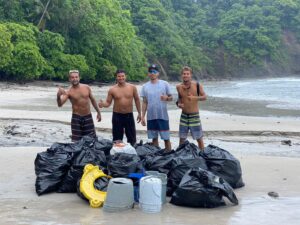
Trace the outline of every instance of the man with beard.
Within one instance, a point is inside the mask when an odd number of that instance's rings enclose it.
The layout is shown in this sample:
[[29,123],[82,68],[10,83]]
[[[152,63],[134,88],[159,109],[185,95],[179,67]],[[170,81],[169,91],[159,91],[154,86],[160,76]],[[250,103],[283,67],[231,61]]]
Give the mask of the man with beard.
[[133,113],[133,100],[135,101],[135,105],[138,113],[137,120],[138,124],[141,120],[141,110],[140,101],[137,89],[134,85],[126,82],[126,74],[124,70],[118,69],[115,74],[116,78],[116,84],[109,89],[107,97],[105,101],[100,100],[98,104],[99,108],[105,107],[109,107],[114,100],[113,108],[112,123],[112,127],[113,141],[123,141],[124,131],[128,142],[133,146],[136,142],[136,134],[135,123]]
[[145,116],[147,112],[147,131],[148,139],[152,139],[152,144],[159,147],[158,137],[158,133],[163,141],[164,139],[165,147],[165,151],[171,151],[171,147],[169,127],[169,120],[167,108],[167,102],[172,101],[172,97],[169,82],[159,79],[159,69],[156,64],[152,64],[152,65],[148,67],[148,76],[150,80],[142,86],[141,96],[143,97],[142,114],[142,125],[146,126]]
[[93,119],[91,114],[90,105],[90,101],[97,112],[97,121],[100,122],[101,120],[101,114],[95,99],[92,94],[91,88],[87,85],[80,83],[80,76],[78,70],[69,70],[69,79],[71,86],[67,91],[60,87],[59,88],[57,94],[57,103],[58,107],[62,107],[65,102],[69,99],[72,105],[72,118],[71,123],[72,137],[72,141],[76,141],[80,140],[83,136],[88,135],[95,137],[96,135]]
[[181,74],[182,78],[182,83],[176,86],[179,98],[177,103],[178,107],[182,109],[182,112],[180,120],[179,131],[179,144],[183,144],[186,139],[190,130],[192,136],[194,140],[197,140],[199,148],[204,151],[203,133],[199,113],[199,108],[198,101],[206,101],[206,95],[204,91],[203,86],[197,82],[192,81],[192,69],[186,66],[182,68]]

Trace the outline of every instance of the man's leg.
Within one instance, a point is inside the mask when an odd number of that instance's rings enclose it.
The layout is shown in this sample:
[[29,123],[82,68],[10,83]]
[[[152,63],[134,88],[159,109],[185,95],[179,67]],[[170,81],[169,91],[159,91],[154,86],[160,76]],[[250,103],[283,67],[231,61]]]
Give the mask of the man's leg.
[[203,137],[199,138],[201,139],[197,139],[198,146],[200,149],[200,150],[204,151],[205,146],[204,145]]
[[171,151],[172,149],[170,140],[164,140],[165,146],[165,150],[167,151]]
[[82,137],[81,125],[80,120],[81,122],[81,118],[80,116],[76,114],[72,114],[71,124],[72,138],[71,138],[73,142],[79,141]]
[[188,115],[187,115],[183,113],[181,115],[179,126],[179,146],[184,143],[187,138],[188,132],[189,132],[188,119]]
[[191,121],[191,126],[190,128],[192,136],[194,140],[197,140],[198,146],[200,149],[200,150],[204,151],[204,149],[203,134],[201,122],[199,114],[196,114],[192,116],[194,119],[192,123]]
[[83,122],[81,129],[82,127],[82,134],[83,136],[88,135],[92,137],[96,137],[96,133],[94,124],[93,119],[91,114],[87,115],[82,117],[82,124]]
[[155,146],[159,147],[159,145],[158,138],[153,138],[152,140],[152,144]]
[[121,120],[122,118],[120,117],[121,115],[117,113],[113,112],[112,121],[112,129],[113,141],[123,140],[124,131],[123,124]]
[[159,147],[158,138],[158,120],[148,120],[147,123],[147,129],[148,139],[152,139],[152,144],[155,146]]
[[186,140],[186,138],[179,138],[179,145],[182,145]]
[[133,146],[135,145],[136,141],[136,131],[134,119],[133,113],[129,113],[126,117],[127,117],[126,121],[124,121],[125,127],[125,133],[127,138],[127,142],[131,144]]

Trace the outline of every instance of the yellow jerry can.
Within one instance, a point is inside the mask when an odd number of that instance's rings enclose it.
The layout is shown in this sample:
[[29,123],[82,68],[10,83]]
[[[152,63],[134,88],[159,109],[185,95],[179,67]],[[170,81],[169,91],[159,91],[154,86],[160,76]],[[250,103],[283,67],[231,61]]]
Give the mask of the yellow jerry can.
[[103,171],[99,169],[99,167],[91,164],[87,164],[84,168],[84,173],[80,181],[80,192],[89,200],[90,206],[94,208],[101,207],[103,204],[105,200],[106,196],[106,192],[105,192],[95,189],[94,184],[95,180],[101,177],[106,177],[111,178],[111,177],[103,173]]

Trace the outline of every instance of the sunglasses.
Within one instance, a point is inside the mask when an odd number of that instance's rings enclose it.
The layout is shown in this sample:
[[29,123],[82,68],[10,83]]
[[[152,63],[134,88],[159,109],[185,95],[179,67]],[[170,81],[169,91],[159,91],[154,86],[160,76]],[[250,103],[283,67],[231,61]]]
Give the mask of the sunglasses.
[[149,73],[152,74],[158,74],[158,71],[156,70],[150,70]]

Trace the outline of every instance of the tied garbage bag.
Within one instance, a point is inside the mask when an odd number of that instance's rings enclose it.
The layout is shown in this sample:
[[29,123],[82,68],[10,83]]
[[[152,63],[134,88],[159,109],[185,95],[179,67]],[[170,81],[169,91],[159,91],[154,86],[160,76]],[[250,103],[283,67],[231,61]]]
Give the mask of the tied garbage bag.
[[191,143],[187,140],[177,148],[175,152],[175,156],[173,157],[180,157],[182,159],[186,158],[187,159],[201,158],[203,157],[199,155],[200,151],[200,149],[195,144]]
[[208,168],[208,170],[212,172],[216,175],[223,178],[225,180],[232,186],[230,187],[237,188],[242,187],[245,185],[242,179],[242,172],[239,160],[235,158],[232,154],[227,151],[223,149],[213,145],[208,145],[210,146],[207,146],[202,154],[206,161]]
[[171,199],[171,203],[177,205],[193,207],[198,207],[211,208],[220,206],[225,205],[223,198],[223,196],[227,197],[233,204],[237,205],[238,201],[230,185],[223,179],[219,177],[208,171],[204,170],[200,168],[193,168],[186,172],[179,185],[179,186],[173,194]]
[[161,173],[163,173],[168,174],[168,173],[171,168],[171,163],[174,156],[175,152],[174,150],[170,151],[161,150],[154,155],[148,155],[146,156],[144,164],[145,164],[145,169],[148,171],[158,171]]
[[63,150],[59,144],[54,144],[56,145],[44,152],[38,153],[34,163],[35,165],[35,173],[37,177],[35,183],[36,193],[39,195],[55,191],[57,191],[58,187],[69,168],[71,164],[72,156],[67,152]]
[[113,145],[113,142],[110,140],[106,139],[98,138],[94,144],[95,145],[94,148],[96,152],[100,151],[104,152],[104,153],[107,159],[110,155],[110,151]]
[[172,194],[177,188],[180,183],[182,178],[189,169],[195,168],[199,168],[199,167],[205,170],[207,170],[207,166],[205,161],[202,157],[190,158],[183,158],[177,157],[172,160],[171,169],[169,172],[168,176],[167,191],[167,195],[171,197]]
[[122,177],[127,178],[130,173],[141,173],[143,172],[143,168],[142,163],[139,157],[136,155],[124,153],[115,153],[111,158],[108,163],[108,174],[113,177]]
[[84,142],[81,151],[73,157],[72,164],[67,174],[62,181],[60,186],[57,192],[64,193],[72,192],[76,192],[77,182],[82,176],[84,167],[85,165],[90,163],[91,164],[99,166],[99,168],[106,168],[107,166],[106,158],[104,152],[99,150],[95,149],[95,143],[97,139],[90,139],[89,137],[85,138],[85,137],[79,142]]
[[160,148],[149,143],[148,143],[141,145],[137,145],[136,147],[136,151],[138,155],[142,160],[146,158],[146,156],[150,155],[154,155],[162,150],[160,149],[162,148]]
[[168,174],[168,188],[167,195],[170,196],[175,191],[179,184],[182,178],[187,171],[192,168],[197,168],[199,167],[205,170],[207,170],[207,166],[205,161],[203,157],[199,155],[200,151],[200,149],[194,144],[186,140],[186,141],[177,148],[175,152],[173,160],[171,162],[171,168]]

